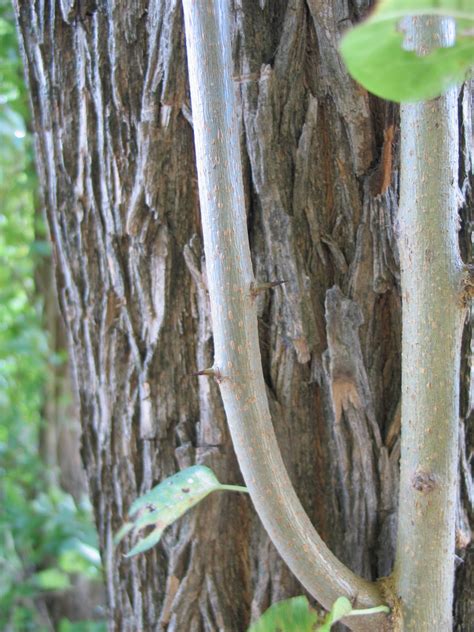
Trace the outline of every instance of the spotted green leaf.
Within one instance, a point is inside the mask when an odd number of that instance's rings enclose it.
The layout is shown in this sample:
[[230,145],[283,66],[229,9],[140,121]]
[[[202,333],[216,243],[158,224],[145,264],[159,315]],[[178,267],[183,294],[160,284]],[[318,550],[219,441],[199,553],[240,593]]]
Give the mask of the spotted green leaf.
[[[383,98],[398,102],[406,102],[431,99],[443,93],[447,88],[464,80],[469,70],[474,65],[474,3],[470,0],[380,0],[375,9],[368,19],[347,33],[341,41],[340,50],[350,74],[369,91]],[[456,20],[456,39],[453,46],[445,48],[435,48],[429,54],[420,55],[404,46],[406,35],[404,31],[402,18],[410,15],[427,15],[450,16]]]
[[135,537],[144,529],[152,526],[152,530],[138,540],[135,545],[125,557],[129,557],[148,550],[159,541],[165,528],[181,517],[184,513],[214,491],[225,490],[247,492],[245,487],[229,485],[222,485],[211,470],[207,466],[197,465],[186,469],[166,479],[147,493],[134,501],[129,510],[129,518],[136,517],[132,520],[125,522],[114,538],[117,545],[131,531]]

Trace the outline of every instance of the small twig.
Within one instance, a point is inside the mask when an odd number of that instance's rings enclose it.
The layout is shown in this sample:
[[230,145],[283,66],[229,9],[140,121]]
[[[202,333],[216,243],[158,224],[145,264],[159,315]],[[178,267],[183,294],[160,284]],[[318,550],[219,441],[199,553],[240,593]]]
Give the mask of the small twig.
[[212,367],[211,367],[193,373],[190,375],[195,376],[202,376],[213,377],[216,381],[217,383],[221,383],[224,379],[222,375],[219,370],[219,369]]
[[251,283],[250,290],[250,294],[254,299],[258,294],[263,292],[267,290],[281,285],[287,282],[286,280],[277,281],[255,284]]

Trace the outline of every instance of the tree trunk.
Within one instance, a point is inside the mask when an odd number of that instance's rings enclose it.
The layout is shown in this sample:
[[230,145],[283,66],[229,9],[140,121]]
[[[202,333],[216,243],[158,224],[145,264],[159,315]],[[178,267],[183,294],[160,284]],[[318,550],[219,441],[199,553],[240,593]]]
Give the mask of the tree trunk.
[[[68,331],[83,428],[82,457],[86,467],[105,568],[109,613],[112,630],[241,631],[272,602],[302,591],[267,539],[246,496],[214,494],[165,533],[160,545],[146,554],[126,560],[111,542],[133,499],[177,469],[198,462],[211,466],[223,482],[241,483],[216,384],[191,374],[213,364],[213,349],[199,215],[189,92],[186,73],[182,11],[179,0],[142,0],[138,2],[15,0],[34,117],[38,167],[53,245],[59,298]],[[232,4],[235,89],[241,110],[241,139],[250,241],[256,280],[286,280],[284,285],[257,299],[262,360],[273,422],[288,471],[306,511],[333,552],[354,571],[370,579],[390,573],[394,556],[398,485],[401,321],[397,237],[398,153],[398,113],[394,106],[369,96],[349,78],[336,51],[340,33],[366,13],[369,2],[302,0],[234,0]],[[469,466],[472,422],[469,367],[463,360],[462,450],[458,545],[468,546],[472,513],[472,482]],[[471,553],[462,567],[457,586],[457,624],[460,631],[472,618],[469,579],[473,574],[474,557]],[[462,192],[469,197],[469,98],[461,98]],[[466,207],[463,243],[467,244],[471,210]],[[470,349],[470,332],[464,333],[464,348]]]

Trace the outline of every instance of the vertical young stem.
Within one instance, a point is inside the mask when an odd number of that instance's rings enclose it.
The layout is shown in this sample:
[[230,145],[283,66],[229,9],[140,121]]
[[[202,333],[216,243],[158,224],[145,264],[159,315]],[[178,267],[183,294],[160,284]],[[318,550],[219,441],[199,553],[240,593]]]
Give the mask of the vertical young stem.
[[[226,0],[183,0],[186,36],[205,253],[213,326],[215,353],[214,373],[219,384],[235,449],[244,478],[259,516],[276,547],[293,572],[312,595],[328,608],[339,595],[351,596],[361,608],[381,604],[380,592],[375,585],[356,576],[335,558],[318,536],[295,494],[282,460],[271,421],[262,370],[258,339],[256,309],[252,287],[254,280],[250,255],[245,213],[237,117],[231,71],[230,35]],[[367,621],[354,623],[354,629],[367,629]],[[377,630],[376,619],[372,618],[373,630]]]
[[[403,307],[402,376],[402,444],[398,540],[395,574],[396,588],[402,602],[404,632],[448,631],[452,629],[452,606],[454,567],[454,541],[457,458],[460,352],[464,313],[459,296],[462,276],[462,264],[459,253],[457,226],[458,131],[457,108],[457,88],[432,101],[403,105],[401,109],[401,194],[399,211],[401,275]],[[421,55],[434,46],[450,46],[455,32],[450,20],[421,17],[407,20],[414,47]]]

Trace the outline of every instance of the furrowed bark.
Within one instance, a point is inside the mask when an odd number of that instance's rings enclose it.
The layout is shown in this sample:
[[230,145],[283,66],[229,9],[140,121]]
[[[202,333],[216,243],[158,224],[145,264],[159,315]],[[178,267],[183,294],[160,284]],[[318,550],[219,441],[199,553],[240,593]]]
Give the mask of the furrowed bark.
[[[39,176],[53,242],[58,295],[67,327],[82,424],[82,459],[86,468],[105,567],[109,628],[121,632],[154,629],[165,632],[233,632],[242,630],[274,602],[302,593],[302,588],[269,541],[246,496],[239,494],[212,495],[167,531],[157,548],[129,560],[112,552],[112,538],[134,499],[180,468],[200,462],[213,468],[222,481],[241,483],[216,383],[190,375],[212,364],[213,346],[199,214],[180,0],[107,1],[14,0],[31,98]],[[399,153],[398,108],[370,97],[348,77],[337,51],[339,35],[368,12],[367,0],[322,2],[318,0],[239,0],[230,3],[235,85],[241,105],[241,141],[250,244],[256,278],[265,282],[285,280],[286,284],[256,297],[264,377],[274,427],[286,467],[303,505],[324,541],[342,562],[368,580],[390,574],[395,551],[399,459],[401,316],[396,228]],[[473,485],[469,461],[474,437],[470,361],[470,332],[465,333],[463,384],[463,479],[459,503],[462,547],[471,535]],[[466,199],[462,222],[465,259],[469,257],[474,204],[469,184],[471,131],[470,94],[466,88],[461,129],[464,140],[459,185]],[[472,620],[471,581],[474,565],[472,544],[458,570],[457,630],[467,630]]]
[[[231,79],[230,35],[226,2],[215,0],[204,3],[184,0],[184,7],[187,48],[202,220],[215,349],[213,373],[219,385],[235,449],[242,472],[258,514],[273,542],[288,565],[309,592],[327,608],[339,595],[347,595],[361,607],[377,606],[383,600],[376,585],[356,576],[332,554],[317,534],[296,495],[285,468],[273,429],[262,371],[258,338],[255,288],[258,284],[253,275],[246,221],[237,117],[233,85]],[[356,621],[352,629],[366,629],[367,622]]]
[[[401,192],[399,213],[401,277],[403,300],[402,374],[402,436],[398,542],[395,578],[397,591],[401,598],[404,632],[448,631],[452,629],[452,612],[455,544],[455,520],[458,462],[460,356],[462,331],[465,312],[460,296],[464,269],[459,253],[457,220],[458,204],[457,182],[458,174],[458,90],[454,88],[436,100],[401,106]],[[416,18],[407,22],[416,50],[424,52],[434,45],[449,46],[454,36],[453,25],[447,20]]]

